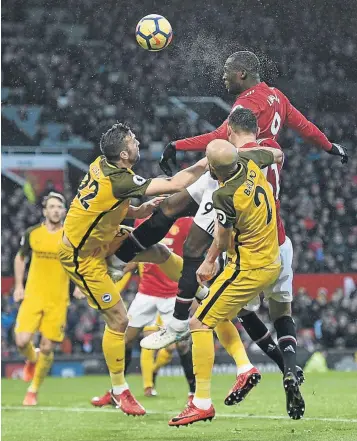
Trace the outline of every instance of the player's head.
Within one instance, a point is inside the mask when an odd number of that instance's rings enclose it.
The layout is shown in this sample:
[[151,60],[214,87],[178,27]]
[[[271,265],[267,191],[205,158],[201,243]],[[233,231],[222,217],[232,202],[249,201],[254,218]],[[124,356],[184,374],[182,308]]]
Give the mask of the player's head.
[[127,166],[132,166],[140,159],[139,148],[139,141],[138,141],[128,125],[124,123],[116,123],[106,132],[102,136],[100,142],[100,150],[109,162],[117,163],[117,162],[121,161]]
[[237,147],[239,147],[249,141],[250,136],[253,142],[255,141],[258,133],[258,129],[257,120],[253,112],[249,109],[240,107],[235,109],[229,116],[228,121],[227,133],[228,135],[228,140]]
[[65,198],[59,193],[55,192],[51,192],[43,198],[42,202],[43,210],[43,214],[46,220],[53,224],[60,224],[63,220],[65,216],[66,211],[65,202]]
[[206,154],[208,160],[210,173],[213,178],[222,181],[226,180],[229,177],[236,171],[238,165],[237,164],[239,158],[237,148],[229,142],[225,140],[221,139],[217,139],[212,141],[207,145]]
[[229,93],[236,95],[241,93],[245,90],[260,82],[259,72],[260,68],[260,63],[258,57],[253,52],[247,51],[240,51],[233,54],[225,61],[223,78],[226,87]]

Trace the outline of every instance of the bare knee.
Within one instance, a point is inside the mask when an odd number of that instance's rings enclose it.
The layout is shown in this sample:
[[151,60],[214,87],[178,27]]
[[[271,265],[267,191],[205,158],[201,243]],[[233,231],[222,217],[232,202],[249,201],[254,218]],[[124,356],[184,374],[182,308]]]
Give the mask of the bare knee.
[[112,330],[116,332],[123,333],[126,331],[128,324],[128,319],[126,309],[124,304],[121,299],[117,304],[108,309],[101,311],[104,319],[108,327]]
[[291,316],[292,314],[291,307],[291,303],[289,302],[278,302],[272,299],[269,299],[269,311],[272,322],[274,322],[281,317],[286,316]]
[[209,327],[203,324],[197,317],[194,316],[190,319],[189,324],[190,330],[193,331],[201,329],[209,329]]
[[207,232],[203,230],[194,223],[193,223],[190,230],[189,234],[184,244],[183,250],[183,254],[184,258],[202,258],[210,246],[212,242],[212,238]]
[[15,341],[17,348],[21,350],[25,348],[31,340],[32,338],[32,334],[26,333],[17,333],[19,334],[15,334]]
[[185,353],[189,352],[191,344],[190,340],[183,340],[176,343],[176,348],[179,354],[182,355],[187,354]]
[[53,348],[53,342],[50,340],[42,336],[40,343],[40,352],[44,354],[48,355],[52,352]]

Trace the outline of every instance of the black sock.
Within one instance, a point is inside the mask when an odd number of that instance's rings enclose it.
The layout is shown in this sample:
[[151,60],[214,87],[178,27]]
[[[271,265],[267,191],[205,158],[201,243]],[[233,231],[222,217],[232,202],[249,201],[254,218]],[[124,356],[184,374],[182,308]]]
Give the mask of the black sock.
[[131,363],[132,359],[132,348],[127,346],[126,345],[125,352],[125,363],[124,374],[126,374],[128,368]]
[[294,322],[291,316],[282,316],[273,323],[277,333],[278,343],[283,356],[285,368],[285,372],[290,371],[296,374],[296,350],[297,346],[296,335],[296,327]]
[[183,369],[189,386],[189,390],[191,393],[195,393],[195,377],[193,371],[192,353],[191,348],[187,353],[183,354],[179,353],[181,365]]
[[276,363],[281,371],[284,372],[284,363],[283,356],[278,346],[273,339],[269,331],[263,322],[259,318],[256,313],[253,312],[249,314],[238,318],[241,322],[247,333],[250,337],[260,348],[264,353]]
[[115,254],[119,259],[126,263],[131,261],[137,254],[162,240],[168,232],[176,220],[176,217],[172,218],[167,217],[159,207],[149,219],[148,219],[135,229],[123,243],[119,249]]
[[196,292],[198,288],[198,283],[196,277],[196,272],[199,267],[204,259],[203,257],[195,258],[188,257],[184,257],[182,274],[178,286],[178,293],[176,299],[175,307],[173,316],[179,320],[187,320],[189,317],[189,311],[195,296]]

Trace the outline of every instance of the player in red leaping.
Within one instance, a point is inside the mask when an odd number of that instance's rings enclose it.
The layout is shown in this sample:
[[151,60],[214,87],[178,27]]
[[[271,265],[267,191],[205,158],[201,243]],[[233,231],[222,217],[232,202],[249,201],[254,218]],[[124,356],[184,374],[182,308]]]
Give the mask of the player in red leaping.
[[[214,222],[212,218],[213,205],[207,194],[208,200],[204,195],[206,188],[205,175],[189,188],[166,199],[152,216],[130,235],[116,255],[124,262],[129,262],[137,253],[162,239],[178,217],[195,215],[194,222],[184,247],[184,264],[176,301],[174,315],[169,327],[158,335],[154,347],[159,348],[178,340],[187,334],[189,310],[197,290],[196,272],[204,259],[204,255],[212,241]],[[224,81],[229,92],[238,96],[232,109],[244,107],[252,110],[257,118],[260,138],[276,139],[284,125],[291,128],[307,141],[319,146],[329,154],[340,156],[343,164],[349,159],[346,150],[340,145],[331,143],[322,132],[296,109],[282,92],[260,81],[259,73],[260,67],[259,60],[253,52],[241,51],[235,53],[228,58],[224,67]],[[227,120],[220,127],[210,133],[169,143],[164,150],[160,163],[162,169],[168,174],[172,174],[169,161],[176,162],[176,150],[189,150],[204,151],[209,142],[217,138],[228,139]],[[257,343],[277,364],[281,364],[282,355],[269,335],[267,328],[261,323],[254,312],[243,319],[243,325],[249,334]],[[256,322],[260,322],[261,336],[253,335],[251,330],[256,328]]]

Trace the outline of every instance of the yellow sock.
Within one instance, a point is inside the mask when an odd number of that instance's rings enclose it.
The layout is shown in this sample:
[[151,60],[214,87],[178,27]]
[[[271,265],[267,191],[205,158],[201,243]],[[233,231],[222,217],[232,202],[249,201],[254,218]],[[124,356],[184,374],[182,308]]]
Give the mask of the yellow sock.
[[241,340],[239,333],[237,329],[232,322],[227,320],[219,323],[216,327],[215,331],[220,342],[227,352],[235,361],[238,368],[246,365],[250,365],[251,363],[248,357],[244,346]]
[[132,273],[131,272],[127,272],[115,285],[119,292],[120,293],[124,290],[130,279],[132,275]]
[[38,356],[33,379],[29,388],[29,391],[33,392],[37,392],[42,383],[47,375],[53,363],[54,355],[52,351],[50,354],[45,354],[40,352]]
[[125,358],[125,333],[121,333],[113,331],[107,326],[105,326],[102,343],[102,347],[107,366],[109,370],[110,375],[114,393],[120,393],[120,390],[115,391],[115,387],[121,387],[126,385],[124,374]]
[[183,267],[183,258],[174,253],[171,253],[169,258],[163,263],[158,265],[161,270],[165,273],[165,275],[173,281],[178,282],[181,276],[182,271]]
[[168,364],[172,359],[172,353],[165,348],[163,348],[159,350],[156,357],[154,367],[154,372],[158,372],[159,369],[164,366]]
[[211,379],[214,362],[214,350],[213,331],[209,329],[200,329],[191,332],[193,344],[192,349],[192,357],[196,382],[195,398],[202,399],[210,399]]
[[32,341],[31,341],[22,349],[19,348],[19,352],[28,360],[31,362],[36,362],[37,358],[37,354],[35,350],[35,348]]
[[141,351],[140,358],[140,362],[143,381],[143,385],[144,389],[149,387],[153,387],[153,383],[154,361],[154,351],[152,350],[142,348]]

